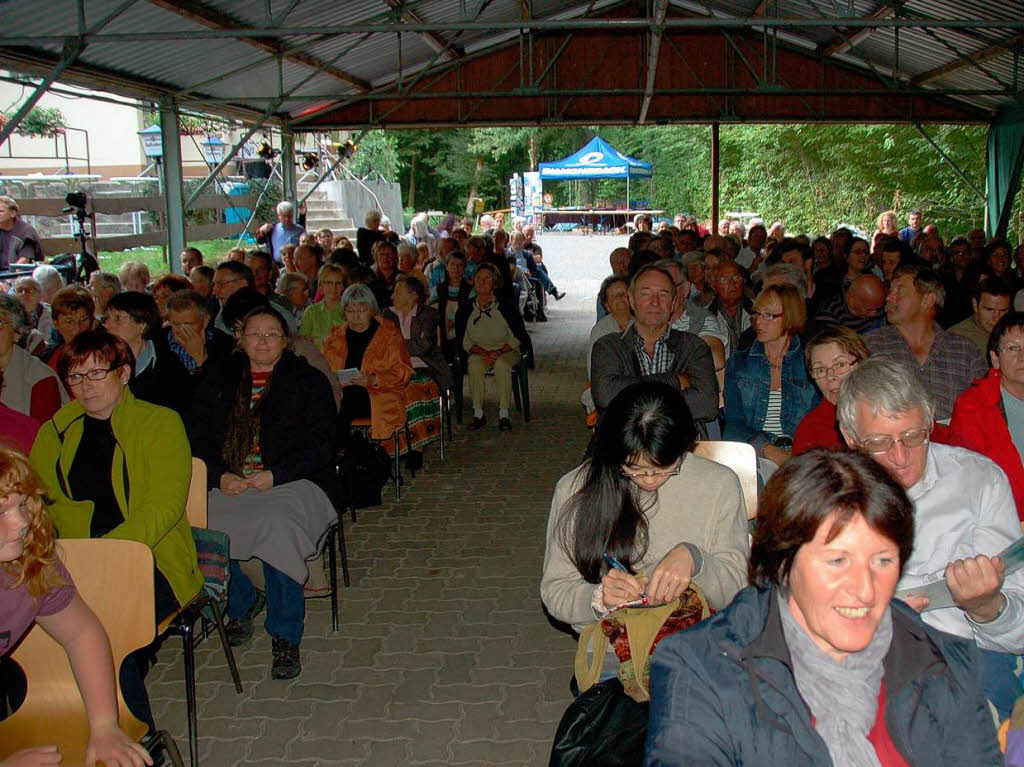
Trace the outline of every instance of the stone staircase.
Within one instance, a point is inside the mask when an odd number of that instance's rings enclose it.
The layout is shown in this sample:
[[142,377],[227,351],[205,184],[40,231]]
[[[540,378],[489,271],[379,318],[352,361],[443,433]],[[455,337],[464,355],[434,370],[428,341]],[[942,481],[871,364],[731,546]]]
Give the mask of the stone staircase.
[[[336,237],[345,236],[354,244],[356,240],[356,226],[351,218],[346,217],[336,201],[327,199],[326,191],[322,189],[316,189],[306,201],[307,208],[306,231],[315,232],[325,228],[331,229]],[[298,185],[300,196],[308,190],[312,183],[303,182]]]

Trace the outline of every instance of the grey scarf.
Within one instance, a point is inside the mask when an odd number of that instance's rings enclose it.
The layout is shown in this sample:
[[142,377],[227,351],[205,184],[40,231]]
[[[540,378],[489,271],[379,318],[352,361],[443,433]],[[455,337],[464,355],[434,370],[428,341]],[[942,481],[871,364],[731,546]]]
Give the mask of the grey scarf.
[[867,738],[876,720],[879,694],[884,671],[883,661],[888,651],[892,636],[891,609],[887,609],[869,645],[861,651],[848,654],[842,663],[838,663],[822,650],[797,622],[789,609],[787,596],[781,590],[778,595],[784,636],[791,655],[795,680],[799,692],[808,705],[816,721],[815,728],[826,744],[834,765],[838,767],[881,767],[873,746]]

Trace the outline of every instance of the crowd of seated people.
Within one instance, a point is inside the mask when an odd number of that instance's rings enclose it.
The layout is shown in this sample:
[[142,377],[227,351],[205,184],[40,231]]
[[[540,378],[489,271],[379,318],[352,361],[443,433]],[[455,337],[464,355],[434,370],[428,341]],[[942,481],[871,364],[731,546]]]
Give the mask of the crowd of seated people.
[[[635,426],[624,435],[622,419],[636,407],[636,392],[657,387],[684,406],[703,439],[715,434],[701,422],[717,422],[723,438],[755,447],[761,502],[749,558],[750,585],[718,616],[659,645],[652,664],[646,764],[679,764],[693,758],[727,765],[785,758],[817,764],[915,764],[891,745],[896,735],[939,762],[999,763],[989,708],[1005,723],[1023,691],[1017,669],[1024,642],[1019,619],[1024,579],[1007,571],[998,554],[1021,537],[1024,501],[1024,323],[1021,264],[1007,242],[975,231],[944,244],[939,232],[914,211],[902,232],[891,210],[880,216],[870,241],[842,227],[826,237],[787,236],[782,227],[703,231],[686,219],[655,234],[642,228],[611,255],[612,274],[603,281],[588,353],[589,391],[600,416],[584,465],[561,480],[552,503],[541,593],[549,612],[578,630],[618,606],[652,593],[647,583],[666,565],[655,531],[661,494],[634,480],[638,475],[659,486],[680,472],[677,451],[658,458],[633,436],[654,434]],[[784,706],[759,703],[760,657],[771,640],[792,661],[783,676],[773,674],[773,690],[795,689],[814,719],[798,718],[820,735],[811,742],[791,728],[782,739],[772,736],[770,718],[791,717]],[[918,700],[887,698],[895,649],[927,637],[935,656],[905,660],[912,675],[934,662],[944,666],[957,694],[917,681]],[[671,540],[692,549],[679,583],[697,583],[707,530],[694,524]],[[941,726],[931,732],[903,729],[921,704]],[[977,720],[976,740],[955,743],[943,728]],[[922,588],[943,580],[952,598],[933,607]],[[703,322],[681,324],[693,306],[706,306],[715,334]],[[718,501],[718,542],[729,534],[728,505]],[[833,573],[821,571],[828,550],[843,553]],[[722,403],[718,402],[719,348],[725,356]],[[661,604],[679,593],[675,588],[649,600]],[[604,667],[605,677],[618,673],[614,654]],[[623,529],[636,537],[623,547],[616,538]],[[870,564],[884,550],[887,572]],[[600,560],[605,549],[624,569]],[[693,494],[708,480],[696,479],[686,489]],[[715,394],[710,411],[701,390]],[[612,480],[624,489],[598,491]]]
[[[777,751],[859,765],[877,752],[888,767],[898,740],[924,752],[959,753],[945,732],[951,721],[978,721],[971,754],[987,754],[995,735],[973,706],[986,698],[1004,720],[1022,691],[1013,668],[1024,647],[1024,583],[995,556],[1020,536],[1024,510],[1024,313],[1010,311],[1022,280],[1008,243],[955,240],[948,253],[937,232],[923,227],[906,242],[886,217],[869,240],[841,228],[825,239],[786,235],[782,225],[704,234],[693,224],[637,233],[612,255],[588,352],[596,431],[585,463],[560,481],[551,507],[541,591],[550,614],[580,630],[609,610],[640,597],[667,603],[697,585],[718,615],[661,645],[654,656],[648,761],[677,764],[680,728],[699,732],[694,753],[714,742],[721,711],[754,711],[730,743],[732,764]],[[494,372],[498,431],[511,429],[511,375],[533,352],[511,269],[548,292],[526,230],[474,235],[456,224],[436,236],[423,218],[405,242],[376,216],[357,235],[357,248],[319,234],[208,265],[189,253],[190,277],[142,285],[135,267],[92,287],[61,287],[46,300],[39,278],[0,300],[1,403],[38,424],[31,460],[49,497],[58,535],[133,537],[155,547],[157,610],[166,615],[197,589],[195,554],[178,531],[188,476],[180,456],[202,456],[210,472],[210,526],[232,535],[231,642],[245,644],[262,609],[274,648],[273,676],[290,679],[299,673],[306,563],[336,512],[336,455],[349,441],[354,420],[368,418],[370,436],[385,444],[409,420],[412,404],[429,402],[467,373],[473,432],[486,426],[487,372]],[[763,505],[749,549],[743,493],[731,472],[692,453],[695,439],[747,441],[757,453]],[[137,464],[155,418],[176,456],[159,474]],[[145,653],[119,671],[134,710],[145,716]],[[778,672],[773,681],[810,708],[792,710],[775,698],[764,707],[761,674]],[[953,603],[933,610],[917,591],[933,580],[946,580]],[[717,697],[697,709],[675,703],[681,688],[710,678],[701,693]],[[801,718],[785,737],[764,735],[762,714]],[[238,563],[259,559],[266,583],[265,602]],[[762,652],[768,643],[796,662],[766,673]],[[36,353],[26,348],[46,311],[53,328]],[[826,552],[846,551],[842,574],[828,582]],[[716,651],[722,636],[733,637],[735,657]],[[908,663],[903,676],[891,667],[893,652]],[[943,668],[940,682],[922,670],[927,662]],[[614,654],[607,654],[604,676],[618,672]],[[847,601],[831,603],[828,588],[839,589]],[[851,715],[835,714],[840,694]],[[162,503],[146,501],[158,484]]]

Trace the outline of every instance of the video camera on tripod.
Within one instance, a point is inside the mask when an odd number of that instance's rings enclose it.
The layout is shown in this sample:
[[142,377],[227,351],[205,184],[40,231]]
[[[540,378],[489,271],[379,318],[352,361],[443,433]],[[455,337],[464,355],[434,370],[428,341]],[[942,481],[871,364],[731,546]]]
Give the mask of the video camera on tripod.
[[63,272],[71,271],[75,282],[87,283],[92,272],[99,270],[99,265],[95,256],[88,252],[86,227],[85,223],[88,217],[87,207],[88,199],[86,194],[81,191],[67,193],[65,200],[67,206],[62,209],[62,213],[73,214],[77,222],[75,237],[80,242],[80,251],[77,255],[72,253],[62,254],[52,259],[52,264]]

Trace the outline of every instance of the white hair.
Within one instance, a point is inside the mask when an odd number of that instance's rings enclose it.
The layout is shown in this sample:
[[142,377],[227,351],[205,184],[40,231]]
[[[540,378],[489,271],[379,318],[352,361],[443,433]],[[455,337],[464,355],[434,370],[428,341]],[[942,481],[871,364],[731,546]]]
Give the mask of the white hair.
[[64,287],[65,283],[59,271],[51,265],[43,264],[35,268],[32,273],[32,277],[38,284],[44,293],[51,289],[58,289]]
[[934,410],[932,398],[915,371],[904,363],[881,358],[869,358],[858,363],[842,382],[840,389],[837,410],[839,424],[849,434],[856,435],[858,405],[862,403],[869,407],[874,416],[881,410],[893,414],[905,414],[920,407],[926,425],[930,428],[933,422]]
[[277,204],[276,209],[277,214],[280,215],[288,213],[294,214],[295,207],[291,202],[287,201],[282,201]]

